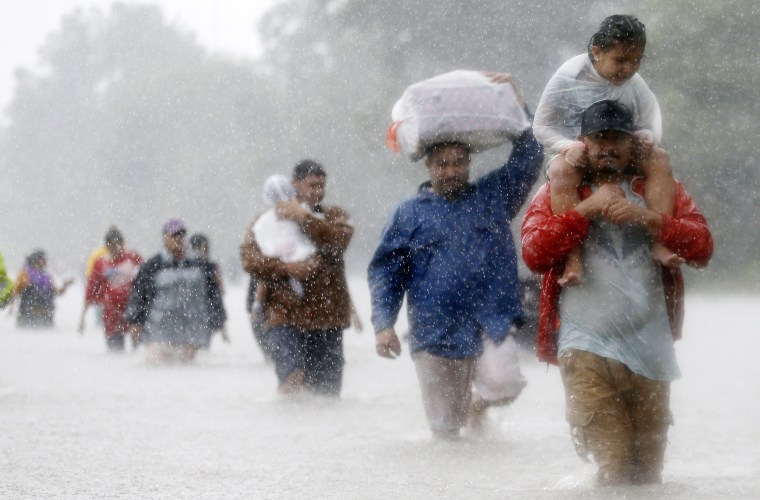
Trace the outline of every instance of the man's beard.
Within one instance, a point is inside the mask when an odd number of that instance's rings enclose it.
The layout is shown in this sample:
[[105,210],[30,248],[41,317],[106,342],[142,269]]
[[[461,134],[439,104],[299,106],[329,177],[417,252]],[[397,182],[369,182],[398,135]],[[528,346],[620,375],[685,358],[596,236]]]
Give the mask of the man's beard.
[[597,167],[597,172],[604,175],[615,174],[620,173],[623,169],[612,164],[603,161],[606,159],[619,160],[621,156],[615,151],[606,151],[596,155]]

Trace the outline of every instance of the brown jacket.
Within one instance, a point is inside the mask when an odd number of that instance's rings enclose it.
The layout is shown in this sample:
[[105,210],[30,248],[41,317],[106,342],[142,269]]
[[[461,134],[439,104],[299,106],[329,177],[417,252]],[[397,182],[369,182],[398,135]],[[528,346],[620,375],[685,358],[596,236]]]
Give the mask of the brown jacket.
[[265,310],[265,328],[286,325],[306,330],[337,328],[347,328],[350,324],[350,300],[346,281],[343,256],[353,234],[353,228],[349,223],[349,216],[344,210],[336,206],[322,207],[323,219],[309,215],[300,227],[316,246],[319,265],[316,272],[301,282],[304,288],[304,295],[301,299],[288,284],[287,264],[278,259],[264,256],[255,241],[252,228],[258,217],[250,226],[240,250],[243,269],[266,286],[268,294]]

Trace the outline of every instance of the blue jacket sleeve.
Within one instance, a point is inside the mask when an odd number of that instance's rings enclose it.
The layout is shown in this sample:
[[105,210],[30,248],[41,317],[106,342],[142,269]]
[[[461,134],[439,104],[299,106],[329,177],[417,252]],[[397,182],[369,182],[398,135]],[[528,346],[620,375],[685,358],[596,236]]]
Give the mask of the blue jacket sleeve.
[[522,135],[513,142],[512,152],[507,162],[499,168],[483,177],[479,182],[481,189],[492,191],[499,198],[507,204],[506,209],[510,221],[515,217],[526,200],[540,172],[543,161],[543,148],[533,135],[532,129],[527,129]]
[[382,234],[380,243],[373,256],[368,268],[368,280],[370,289],[372,309],[372,321],[375,332],[394,326],[410,281],[410,261],[409,242],[410,232],[406,226],[404,214],[404,205],[401,205],[392,215]]

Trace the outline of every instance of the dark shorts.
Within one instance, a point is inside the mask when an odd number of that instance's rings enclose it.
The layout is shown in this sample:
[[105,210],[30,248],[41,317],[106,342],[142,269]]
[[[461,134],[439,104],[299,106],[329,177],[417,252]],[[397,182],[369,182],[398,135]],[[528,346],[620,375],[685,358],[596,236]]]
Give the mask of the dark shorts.
[[342,340],[343,331],[339,328],[306,331],[292,326],[277,326],[270,329],[267,335],[268,342],[278,378],[281,384],[294,370],[300,369],[304,371],[306,385],[321,394],[336,396],[340,394],[344,361]]

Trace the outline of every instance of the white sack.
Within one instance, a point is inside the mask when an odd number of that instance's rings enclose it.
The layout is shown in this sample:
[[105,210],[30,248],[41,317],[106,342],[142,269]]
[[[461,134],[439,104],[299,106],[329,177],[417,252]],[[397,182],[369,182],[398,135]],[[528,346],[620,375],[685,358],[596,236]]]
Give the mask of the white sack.
[[414,162],[422,158],[427,147],[438,142],[454,141],[468,144],[474,153],[501,145],[516,138],[525,130],[530,127],[530,123],[511,83],[500,84],[492,82],[490,78],[477,71],[457,70],[409,86],[392,109],[392,125],[390,137],[395,133],[395,145]]
[[488,337],[484,337],[484,351],[477,360],[473,383],[473,387],[480,397],[487,401],[497,402],[505,399],[512,400],[516,399],[528,383],[521,372],[519,364],[519,349],[514,337],[510,334],[503,342],[497,345]]
[[268,257],[278,258],[288,263],[306,260],[316,252],[316,247],[302,231],[298,224],[292,220],[279,218],[276,213],[274,207],[263,213],[253,226],[254,237],[262,253]]

